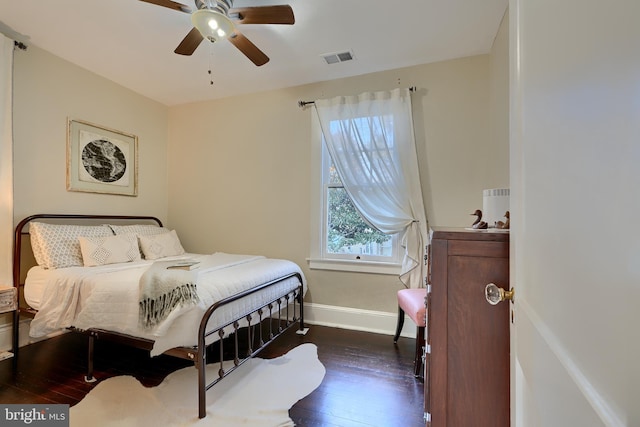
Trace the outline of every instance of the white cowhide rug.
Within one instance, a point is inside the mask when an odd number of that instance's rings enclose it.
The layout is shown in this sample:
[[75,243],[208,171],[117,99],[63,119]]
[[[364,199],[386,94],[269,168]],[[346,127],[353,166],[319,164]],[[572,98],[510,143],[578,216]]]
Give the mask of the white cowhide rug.
[[[132,376],[122,376],[110,378],[101,382],[78,404],[70,408],[70,425],[79,427],[92,426],[127,427],[140,426],[214,426],[227,427],[238,426],[261,427],[294,426],[293,421],[289,418],[288,411],[296,402],[309,394],[321,384],[325,374],[325,368],[318,359],[316,345],[306,343],[295,348],[277,359],[250,359],[207,392],[207,417],[199,419],[197,415],[197,371],[193,366],[171,373],[159,386],[147,388]],[[207,381],[216,378],[219,363],[207,365]]]

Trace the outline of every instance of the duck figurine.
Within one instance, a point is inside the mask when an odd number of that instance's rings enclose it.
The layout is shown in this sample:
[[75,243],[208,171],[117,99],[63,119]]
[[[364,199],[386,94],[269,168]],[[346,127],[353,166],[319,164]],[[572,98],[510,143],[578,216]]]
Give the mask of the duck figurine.
[[510,227],[510,212],[508,211],[505,212],[504,216],[506,219],[506,221],[497,221],[496,224],[496,228],[501,229],[509,229]]
[[478,209],[473,213],[469,215],[475,216],[474,215],[477,217],[475,221],[470,228],[475,229],[486,229],[488,228],[488,224],[484,221],[480,220],[482,219],[482,211]]

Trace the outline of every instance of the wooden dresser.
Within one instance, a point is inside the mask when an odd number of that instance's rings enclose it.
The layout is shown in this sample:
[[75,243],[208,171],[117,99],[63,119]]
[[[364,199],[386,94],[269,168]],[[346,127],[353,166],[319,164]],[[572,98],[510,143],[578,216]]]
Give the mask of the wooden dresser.
[[441,228],[433,227],[429,261],[429,276],[430,292],[427,298],[427,324],[426,331],[427,353],[425,357],[425,418],[428,427],[505,427],[510,425],[509,336],[509,301],[491,305],[486,301],[484,293],[486,284],[491,283],[509,291],[509,234],[504,232],[470,231],[460,228]]

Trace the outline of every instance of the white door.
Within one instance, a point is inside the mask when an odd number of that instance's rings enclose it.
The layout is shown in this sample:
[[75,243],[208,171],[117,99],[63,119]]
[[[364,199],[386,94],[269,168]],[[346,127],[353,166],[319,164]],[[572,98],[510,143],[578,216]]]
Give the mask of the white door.
[[512,217],[511,282],[515,289],[515,321],[512,325],[512,425],[539,427],[640,426],[640,0],[509,0],[511,84],[511,211]]

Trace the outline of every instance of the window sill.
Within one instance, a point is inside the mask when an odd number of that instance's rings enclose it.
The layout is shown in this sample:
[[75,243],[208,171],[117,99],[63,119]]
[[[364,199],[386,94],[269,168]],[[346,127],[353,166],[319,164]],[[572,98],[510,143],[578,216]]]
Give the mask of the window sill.
[[398,276],[401,271],[401,264],[365,261],[326,259],[307,259],[310,269],[342,271],[379,274],[394,275]]

